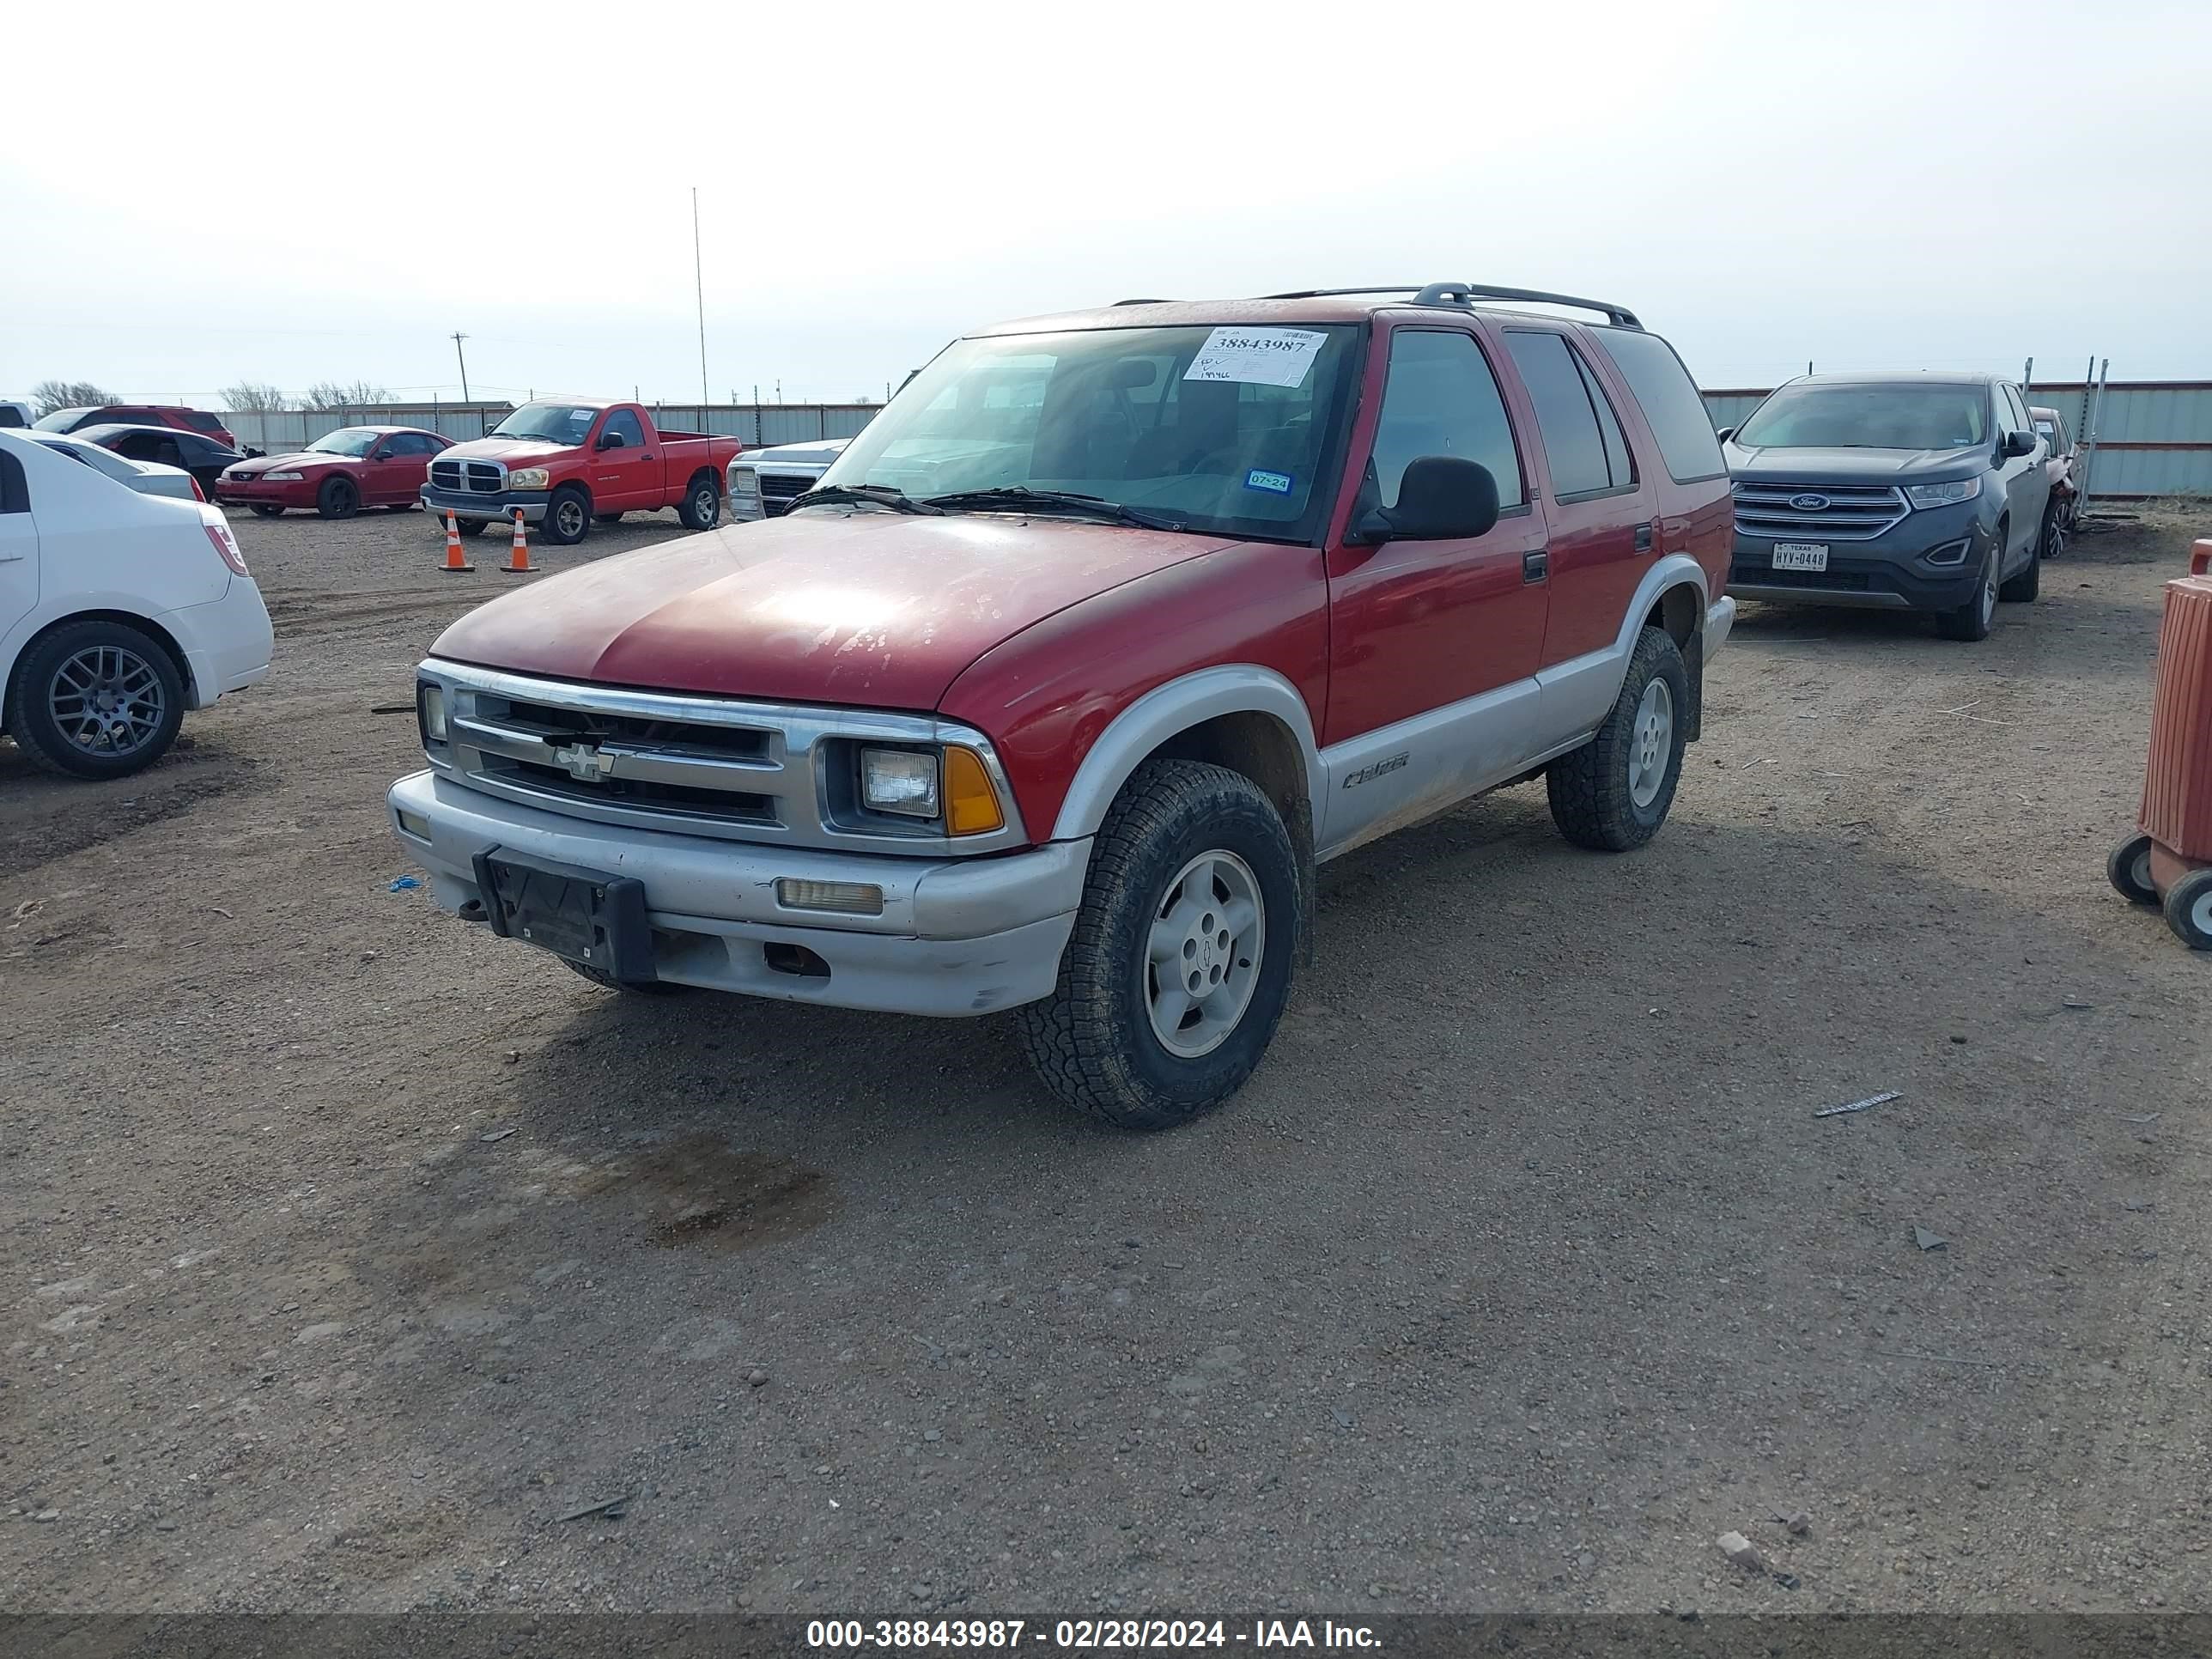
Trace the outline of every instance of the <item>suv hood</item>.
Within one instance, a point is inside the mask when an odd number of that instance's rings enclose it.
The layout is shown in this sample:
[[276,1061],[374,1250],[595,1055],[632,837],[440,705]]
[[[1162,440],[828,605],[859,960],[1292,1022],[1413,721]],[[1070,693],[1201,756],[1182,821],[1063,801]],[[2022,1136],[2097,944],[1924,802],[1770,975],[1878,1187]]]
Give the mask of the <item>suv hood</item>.
[[1975,476],[1989,468],[1990,445],[1936,450],[1909,450],[1854,447],[1748,447],[1730,441],[1725,447],[1725,457],[1731,477],[1744,481],[1772,480],[1816,483],[1888,485],[1912,482],[1940,482]]
[[469,459],[507,461],[567,453],[576,447],[544,440],[499,437],[487,437],[453,445],[431,459]]
[[785,702],[933,710],[956,677],[994,646],[1055,612],[1135,578],[1235,544],[1230,539],[1066,520],[989,514],[921,518],[863,508],[846,514],[820,511],[718,530],[586,565],[490,602],[453,624],[432,647],[436,657],[566,680]]

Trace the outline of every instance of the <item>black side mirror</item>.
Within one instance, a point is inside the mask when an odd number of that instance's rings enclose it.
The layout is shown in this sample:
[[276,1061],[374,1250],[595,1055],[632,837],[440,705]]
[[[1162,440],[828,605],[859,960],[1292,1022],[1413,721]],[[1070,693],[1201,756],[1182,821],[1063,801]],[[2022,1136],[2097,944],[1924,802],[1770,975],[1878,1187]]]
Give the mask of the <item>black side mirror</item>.
[[608,450],[626,447],[626,440],[622,433],[612,431],[603,433],[596,447],[599,450]]
[[2005,435],[2002,452],[2008,458],[2027,456],[2033,453],[2040,441],[2033,431],[2009,430]]
[[1500,512],[1495,477],[1485,465],[1457,456],[1431,455],[1417,458],[1405,467],[1395,507],[1372,508],[1353,524],[1352,540],[1363,545],[1395,540],[1470,539],[1485,534],[1496,525]]
[[1729,441],[1733,436],[1737,428],[1732,426],[1719,428],[1716,434],[1717,440],[1723,443]]

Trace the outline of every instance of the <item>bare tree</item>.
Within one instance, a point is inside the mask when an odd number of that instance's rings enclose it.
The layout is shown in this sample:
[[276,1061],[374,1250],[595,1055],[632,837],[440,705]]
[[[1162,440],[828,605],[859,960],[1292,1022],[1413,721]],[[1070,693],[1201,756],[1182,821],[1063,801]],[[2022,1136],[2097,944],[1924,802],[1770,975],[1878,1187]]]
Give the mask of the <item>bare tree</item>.
[[270,384],[240,381],[223,389],[220,394],[227,410],[234,412],[282,412],[292,407],[290,402],[278,387]]
[[39,383],[31,389],[31,398],[40,417],[61,409],[109,404],[119,401],[116,394],[90,382],[68,382],[49,380]]
[[362,380],[349,384],[323,382],[309,386],[301,405],[308,410],[325,411],[379,406],[388,401],[387,390]]

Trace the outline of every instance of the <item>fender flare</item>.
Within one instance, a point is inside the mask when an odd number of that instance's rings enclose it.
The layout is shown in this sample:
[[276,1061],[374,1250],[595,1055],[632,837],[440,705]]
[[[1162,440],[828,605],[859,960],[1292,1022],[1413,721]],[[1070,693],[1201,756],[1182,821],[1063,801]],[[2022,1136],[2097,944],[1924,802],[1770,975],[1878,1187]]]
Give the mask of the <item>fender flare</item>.
[[1686,583],[1694,586],[1698,599],[1696,632],[1703,635],[1705,609],[1710,603],[1707,573],[1696,559],[1686,553],[1668,553],[1645,573],[1624,618],[1616,646],[1625,674],[1627,659],[1632,653],[1644,617],[1668,589]]
[[1307,776],[1309,800],[1322,799],[1324,780],[1310,711],[1298,690],[1281,673],[1255,664],[1231,664],[1200,670],[1153,688],[1118,714],[1092,744],[1066,793],[1052,830],[1053,841],[1073,840],[1097,834],[1112,800],[1142,761],[1163,743],[1189,727],[1223,714],[1255,712],[1276,717],[1290,730],[1299,746]]

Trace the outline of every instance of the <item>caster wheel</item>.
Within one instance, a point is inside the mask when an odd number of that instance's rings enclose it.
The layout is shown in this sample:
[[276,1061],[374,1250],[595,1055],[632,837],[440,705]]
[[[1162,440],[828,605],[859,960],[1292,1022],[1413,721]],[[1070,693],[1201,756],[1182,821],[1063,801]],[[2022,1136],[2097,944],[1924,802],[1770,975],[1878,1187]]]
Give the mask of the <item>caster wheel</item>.
[[2107,875],[2113,888],[2131,903],[2154,908],[2160,904],[2160,896],[2150,876],[2150,854],[2154,843],[2151,836],[2139,834],[2118,844],[2108,857]]
[[2172,884],[2166,894],[2164,913],[2170,928],[2183,943],[2196,951],[2212,951],[2212,867],[2192,872]]

